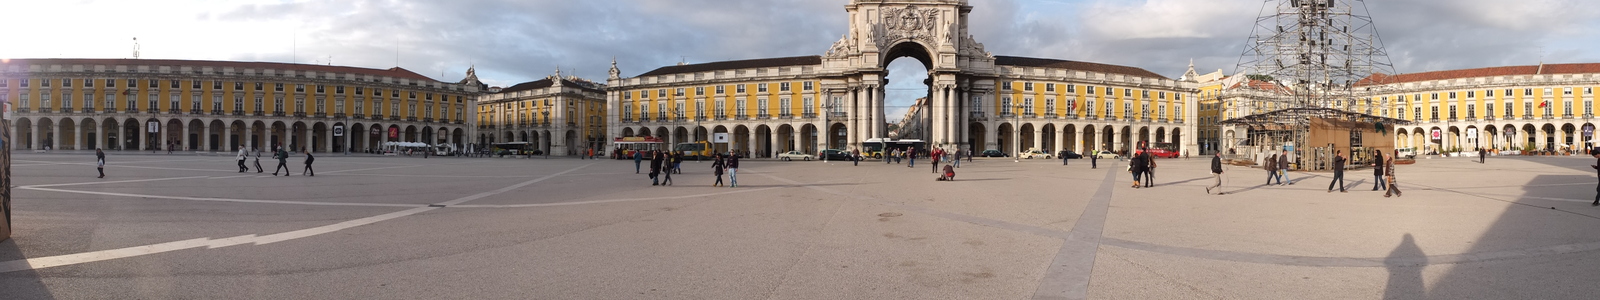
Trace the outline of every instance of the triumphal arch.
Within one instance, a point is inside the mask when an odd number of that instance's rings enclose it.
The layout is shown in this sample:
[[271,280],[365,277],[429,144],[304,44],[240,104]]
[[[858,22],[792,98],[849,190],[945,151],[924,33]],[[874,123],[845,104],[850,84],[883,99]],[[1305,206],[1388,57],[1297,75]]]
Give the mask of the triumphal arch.
[[[850,15],[848,32],[819,55],[688,64],[661,67],[633,77],[624,77],[614,61],[607,87],[609,135],[619,141],[625,137],[658,137],[669,145],[711,140],[719,150],[738,151],[760,158],[791,150],[814,154],[820,149],[875,150],[872,141],[918,139],[928,147],[980,151],[994,149],[1010,154],[1035,147],[1053,154],[1061,149],[1084,153],[1091,150],[1125,151],[1142,142],[1193,154],[1196,93],[1193,72],[1175,80],[1140,68],[1056,59],[994,56],[969,31],[969,13],[975,8],[963,0],[880,1],[852,0],[843,8]],[[903,116],[886,116],[887,65],[894,59],[912,57],[926,67],[928,92]],[[895,130],[891,131],[890,117],[900,117]]]

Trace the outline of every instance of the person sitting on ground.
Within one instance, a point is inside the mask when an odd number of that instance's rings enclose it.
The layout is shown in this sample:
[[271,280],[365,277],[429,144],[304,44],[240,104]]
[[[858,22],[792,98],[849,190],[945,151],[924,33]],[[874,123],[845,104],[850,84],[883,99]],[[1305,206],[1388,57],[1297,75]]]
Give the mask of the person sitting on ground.
[[953,181],[955,174],[954,169],[952,165],[943,165],[943,171],[941,175],[937,180],[940,181]]

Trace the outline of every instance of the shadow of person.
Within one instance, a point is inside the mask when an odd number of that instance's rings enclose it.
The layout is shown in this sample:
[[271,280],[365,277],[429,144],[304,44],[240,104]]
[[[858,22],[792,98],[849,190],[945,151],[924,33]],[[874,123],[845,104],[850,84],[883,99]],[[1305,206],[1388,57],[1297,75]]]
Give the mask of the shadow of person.
[[1407,233],[1403,237],[1401,243],[1393,250],[1385,260],[1385,267],[1388,271],[1389,275],[1383,299],[1423,299],[1426,293],[1422,276],[1422,270],[1427,264],[1426,254],[1417,246],[1411,234]]

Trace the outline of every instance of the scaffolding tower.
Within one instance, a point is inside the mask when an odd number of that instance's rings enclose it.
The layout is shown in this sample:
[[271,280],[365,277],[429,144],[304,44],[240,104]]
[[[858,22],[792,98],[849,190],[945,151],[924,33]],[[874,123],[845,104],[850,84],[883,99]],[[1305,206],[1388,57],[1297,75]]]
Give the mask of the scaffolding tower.
[[1236,67],[1234,76],[1246,76],[1242,81],[1246,88],[1225,90],[1222,97],[1235,100],[1228,106],[1239,114],[1223,123],[1248,127],[1247,142],[1261,150],[1291,150],[1296,161],[1313,151],[1305,142],[1312,118],[1349,118],[1354,114],[1370,116],[1375,108],[1380,111],[1389,107],[1389,103],[1374,103],[1371,96],[1384,86],[1386,76],[1372,76],[1376,74],[1396,74],[1363,0],[1265,0]]

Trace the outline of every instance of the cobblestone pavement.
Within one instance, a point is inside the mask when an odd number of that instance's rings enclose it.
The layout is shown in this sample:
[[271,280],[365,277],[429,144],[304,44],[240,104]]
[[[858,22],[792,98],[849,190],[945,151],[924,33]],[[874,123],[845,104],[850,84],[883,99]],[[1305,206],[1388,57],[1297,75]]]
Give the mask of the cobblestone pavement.
[[315,177],[301,175],[303,156],[288,159],[294,177],[237,171],[231,156],[109,154],[106,179],[95,178],[92,154],[19,153],[13,158],[15,239],[0,243],[0,298],[121,298],[464,299],[1185,299],[1192,298],[1315,299],[1383,298],[1588,299],[1599,292],[1600,208],[1589,206],[1597,180],[1588,157],[1491,157],[1486,165],[1460,158],[1423,160],[1397,168],[1404,197],[1386,198],[1372,190],[1371,170],[1347,171],[1348,193],[1327,192],[1329,173],[1291,173],[1295,186],[1263,186],[1264,170],[1229,166],[1223,195],[1208,195],[1208,159],[1161,159],[1155,187],[1134,190],[1121,162],[1103,159],[1095,170],[1085,161],[985,159],[962,163],[954,182],[939,181],[924,160],[914,168],[877,162],[742,161],[738,188],[714,187],[709,162],[685,162],[673,186],[655,186],[628,161],[611,160],[387,157],[318,155]]

